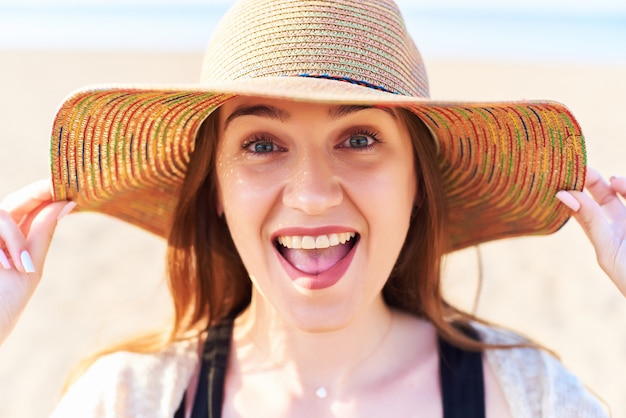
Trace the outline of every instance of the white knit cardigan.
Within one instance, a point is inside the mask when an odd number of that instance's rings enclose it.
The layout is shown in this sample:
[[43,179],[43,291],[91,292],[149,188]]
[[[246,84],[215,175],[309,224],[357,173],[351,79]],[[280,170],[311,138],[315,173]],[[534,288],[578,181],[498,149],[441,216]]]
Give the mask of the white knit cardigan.
[[[53,413],[52,418],[80,417],[85,418],[172,418],[179,405],[198,364],[198,341],[175,343],[159,353],[143,354],[120,352],[102,357],[69,389]],[[589,393],[578,379],[562,366],[560,362],[544,351],[530,348],[494,349],[485,351],[486,359],[500,383],[514,418],[607,418],[608,414],[595,397]],[[509,344],[522,341],[515,335],[478,324],[474,324],[484,342],[496,344]]]

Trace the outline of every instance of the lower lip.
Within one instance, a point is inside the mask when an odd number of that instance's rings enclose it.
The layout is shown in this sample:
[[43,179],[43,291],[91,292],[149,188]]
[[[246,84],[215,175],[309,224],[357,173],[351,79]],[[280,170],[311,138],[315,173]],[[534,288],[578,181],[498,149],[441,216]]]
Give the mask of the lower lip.
[[347,255],[331,268],[317,275],[311,275],[303,272],[295,268],[289,263],[284,258],[276,248],[275,250],[278,258],[288,275],[295,284],[302,288],[310,290],[319,290],[331,287],[337,283],[344,275],[352,261],[359,242],[357,242]]

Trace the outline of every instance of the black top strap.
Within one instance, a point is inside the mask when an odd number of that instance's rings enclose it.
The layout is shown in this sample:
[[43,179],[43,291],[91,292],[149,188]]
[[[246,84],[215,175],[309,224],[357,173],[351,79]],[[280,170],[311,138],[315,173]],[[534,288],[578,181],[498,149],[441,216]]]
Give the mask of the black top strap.
[[[439,337],[440,361],[439,368],[444,418],[485,418],[485,400],[482,356],[480,352],[466,351],[452,345]],[[473,328],[467,326],[458,328],[465,334],[475,340],[479,340],[478,334]]]
[[[444,418],[485,418],[485,404],[482,356],[480,352],[472,352],[463,350],[452,345],[440,338],[439,342],[440,358],[439,370],[443,405]],[[201,369],[191,418],[221,418],[224,390],[225,377],[232,332],[233,318],[229,318],[209,330],[203,353]],[[475,340],[479,340],[478,332],[469,327],[465,327],[460,330]],[[185,401],[184,397],[182,403],[174,418],[184,418]]]
[[[194,403],[191,415],[191,418],[221,418],[222,407],[224,394],[224,386],[234,318],[227,318],[216,326],[209,329],[202,356],[202,361]],[[186,400],[184,397],[181,405],[176,413],[175,418],[184,418]]]

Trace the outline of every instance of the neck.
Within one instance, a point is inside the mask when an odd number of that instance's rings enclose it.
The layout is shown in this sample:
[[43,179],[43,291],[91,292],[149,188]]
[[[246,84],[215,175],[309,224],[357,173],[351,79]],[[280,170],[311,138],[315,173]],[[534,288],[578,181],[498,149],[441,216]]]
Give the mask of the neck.
[[373,370],[380,367],[381,361],[370,361],[383,356],[385,343],[392,331],[394,314],[384,303],[381,297],[372,302],[365,310],[354,315],[343,324],[332,329],[310,329],[288,320],[258,294],[254,293],[250,307],[240,315],[235,324],[234,338],[243,373],[247,367],[251,370],[261,367],[290,375],[291,380],[300,385],[303,391],[311,391],[322,386],[330,391],[348,386],[351,381],[367,379]]

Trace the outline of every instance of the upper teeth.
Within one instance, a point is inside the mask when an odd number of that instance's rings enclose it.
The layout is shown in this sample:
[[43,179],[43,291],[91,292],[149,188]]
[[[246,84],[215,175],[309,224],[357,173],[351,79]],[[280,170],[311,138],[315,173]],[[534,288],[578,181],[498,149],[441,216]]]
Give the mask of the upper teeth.
[[356,236],[356,232],[344,232],[342,233],[335,233],[327,235],[309,236],[281,236],[276,240],[283,246],[292,249],[319,249],[328,248],[332,246],[336,246],[340,244],[344,244],[348,241]]

